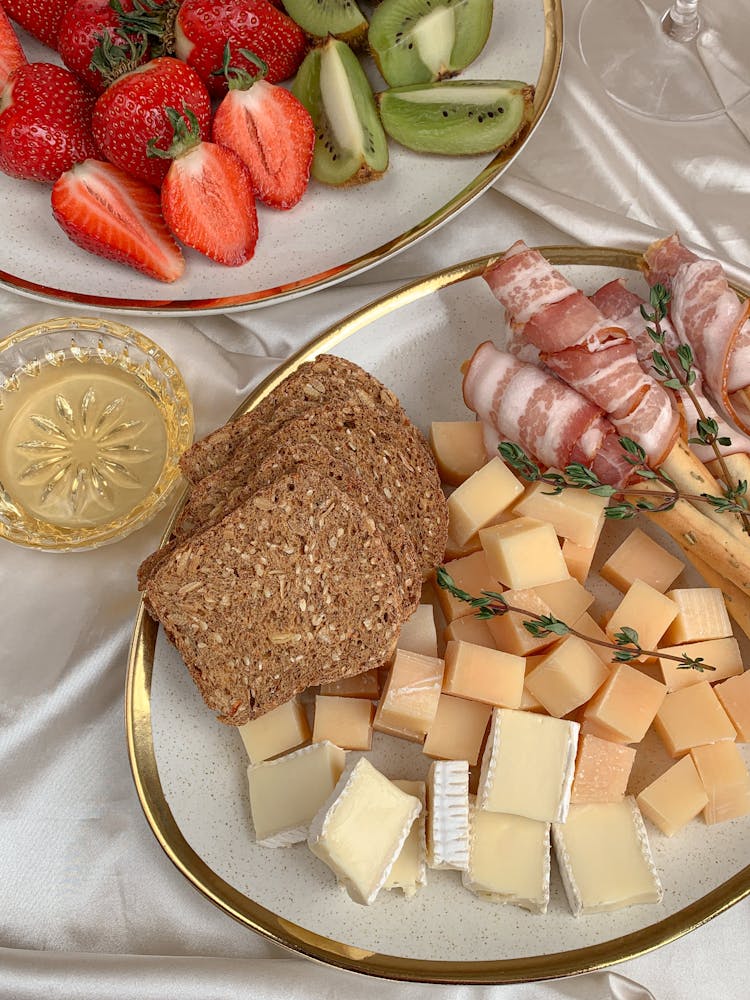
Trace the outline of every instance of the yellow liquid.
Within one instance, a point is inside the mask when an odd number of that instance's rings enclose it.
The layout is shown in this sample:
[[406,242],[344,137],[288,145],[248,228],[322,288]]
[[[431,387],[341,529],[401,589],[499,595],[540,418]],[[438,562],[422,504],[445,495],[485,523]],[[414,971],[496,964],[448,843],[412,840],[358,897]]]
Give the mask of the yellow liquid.
[[122,518],[148,496],[160,477],[167,452],[167,434],[162,413],[148,388],[136,376],[116,366],[90,360],[84,364],[72,357],[57,365],[44,365],[36,376],[22,375],[16,392],[4,392],[0,412],[0,485],[19,508],[40,521],[67,527],[98,526]]

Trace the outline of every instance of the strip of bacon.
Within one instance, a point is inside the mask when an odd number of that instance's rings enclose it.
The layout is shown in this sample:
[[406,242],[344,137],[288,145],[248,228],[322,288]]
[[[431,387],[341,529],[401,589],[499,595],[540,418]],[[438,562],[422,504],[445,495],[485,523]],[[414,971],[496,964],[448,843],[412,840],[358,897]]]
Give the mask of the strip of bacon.
[[499,260],[485,271],[484,277],[495,296],[505,308],[513,324],[524,325],[543,308],[566,298],[575,291],[565,278],[552,268],[549,263],[538,251],[529,249],[523,241],[517,241]]

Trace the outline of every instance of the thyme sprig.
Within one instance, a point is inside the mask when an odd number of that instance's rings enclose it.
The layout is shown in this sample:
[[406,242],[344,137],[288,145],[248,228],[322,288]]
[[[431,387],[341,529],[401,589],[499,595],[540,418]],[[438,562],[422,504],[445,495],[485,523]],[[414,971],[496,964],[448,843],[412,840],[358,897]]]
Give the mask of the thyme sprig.
[[[662,468],[655,470],[648,466],[644,450],[630,438],[620,437],[619,442],[635,472],[641,479],[660,483],[666,490],[661,501],[657,503],[644,497],[644,487],[633,486],[620,489],[603,483],[592,469],[579,463],[571,463],[561,472],[542,472],[540,468],[519,445],[506,441],[498,443],[498,451],[505,462],[527,481],[544,483],[550,486],[549,495],[558,495],[568,488],[584,490],[595,495],[612,499],[617,498],[618,502],[609,504],[603,513],[610,519],[624,520],[634,517],[639,511],[658,512],[672,510],[679,499],[707,504],[722,513],[746,513],[745,494],[747,483],[739,483],[737,497],[715,496],[707,493],[695,494],[680,491],[668,473]],[[635,501],[627,500],[628,496],[638,497]]]
[[667,348],[665,335],[661,325],[667,314],[671,294],[662,284],[655,284],[650,291],[651,312],[645,306],[641,306],[641,314],[646,323],[646,331],[656,347],[651,355],[653,369],[666,388],[685,392],[691,400],[697,414],[696,435],[687,439],[689,444],[700,444],[711,448],[721,469],[724,483],[724,495],[720,497],[703,494],[704,499],[719,513],[738,513],[744,531],[750,535],[750,519],[747,500],[747,480],[733,481],[720,448],[731,446],[731,439],[719,434],[719,426],[715,419],[707,416],[693,388],[697,378],[692,351],[688,344],[680,344],[675,351],[677,364]]
[[612,659],[619,662],[629,662],[643,655],[678,661],[678,669],[692,669],[698,672],[715,671],[716,667],[706,663],[703,657],[691,657],[686,654],[678,656],[664,652],[645,649],[640,645],[639,636],[635,629],[625,626],[613,635],[614,642],[594,638],[579,631],[552,615],[542,615],[511,605],[502,593],[482,590],[481,596],[474,596],[458,587],[445,567],[440,565],[436,572],[436,580],[439,586],[452,594],[455,598],[468,604],[476,610],[475,617],[484,620],[514,612],[524,617],[523,626],[534,638],[541,638],[551,635],[561,636],[571,635],[613,651]]

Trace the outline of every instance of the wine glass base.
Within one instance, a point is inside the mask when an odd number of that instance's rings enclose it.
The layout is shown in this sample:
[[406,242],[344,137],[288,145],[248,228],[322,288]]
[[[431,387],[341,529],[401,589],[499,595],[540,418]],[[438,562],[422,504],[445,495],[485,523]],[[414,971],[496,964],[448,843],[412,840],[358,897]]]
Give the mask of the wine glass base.
[[[631,111],[647,117],[676,122],[706,119],[722,114],[742,96],[750,94],[750,84],[732,75],[730,88],[720,93],[712,80],[711,71],[718,68],[724,80],[727,65],[734,66],[731,54],[721,47],[720,39],[728,35],[728,25],[721,24],[721,35],[706,22],[692,41],[676,41],[665,32],[663,23],[668,12],[669,0],[589,0],[582,14],[579,29],[579,46],[584,61],[598,78],[608,95],[619,104]],[[739,38],[748,31],[748,19],[746,14],[738,23]],[[732,35],[733,45],[739,39]]]

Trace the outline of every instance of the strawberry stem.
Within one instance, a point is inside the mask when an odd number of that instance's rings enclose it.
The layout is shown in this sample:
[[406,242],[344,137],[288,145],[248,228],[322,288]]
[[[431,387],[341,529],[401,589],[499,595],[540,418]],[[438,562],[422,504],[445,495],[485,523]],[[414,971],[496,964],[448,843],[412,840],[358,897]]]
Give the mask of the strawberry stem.
[[258,80],[264,78],[268,72],[268,65],[261,58],[251,51],[241,47],[239,53],[256,69],[256,73],[251,73],[245,68],[231,65],[231,55],[229,41],[224,47],[222,68],[212,71],[212,76],[225,76],[230,90],[247,90]]
[[107,86],[111,85],[114,81],[142,64],[148,50],[148,38],[144,35],[132,35],[120,27],[115,34],[123,43],[116,42],[108,31],[96,36],[98,44],[93,53],[89,68],[93,71],[99,73]]
[[184,102],[182,114],[172,107],[165,107],[164,111],[173,130],[173,140],[167,149],[162,149],[156,145],[157,140],[151,137],[147,144],[147,155],[153,158],[174,159],[185,154],[200,143],[201,139],[200,126],[197,116]]

